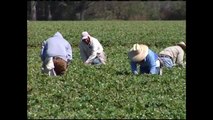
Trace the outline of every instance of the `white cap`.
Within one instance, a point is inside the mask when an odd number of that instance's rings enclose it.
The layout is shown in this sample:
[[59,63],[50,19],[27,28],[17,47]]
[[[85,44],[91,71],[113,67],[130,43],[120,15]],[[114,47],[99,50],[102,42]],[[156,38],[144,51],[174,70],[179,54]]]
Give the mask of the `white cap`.
[[82,40],[88,38],[90,36],[88,32],[87,31],[83,31],[85,32],[82,32]]

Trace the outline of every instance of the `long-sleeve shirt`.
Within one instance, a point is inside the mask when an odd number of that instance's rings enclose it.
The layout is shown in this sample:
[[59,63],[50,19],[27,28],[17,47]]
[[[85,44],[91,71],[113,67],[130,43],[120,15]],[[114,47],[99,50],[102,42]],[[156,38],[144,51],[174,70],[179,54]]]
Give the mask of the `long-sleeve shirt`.
[[179,46],[172,46],[168,47],[161,51],[159,54],[167,55],[171,57],[173,62],[173,64],[183,65],[184,63],[183,62],[184,54],[184,50]]
[[139,64],[142,71],[141,72],[145,71],[143,72],[147,73],[152,74],[158,74],[157,71],[156,66],[157,68],[156,63],[157,59],[158,61],[158,55],[151,50],[149,48],[148,53],[148,54],[145,58],[145,59],[140,62],[135,62],[131,61],[130,63],[132,72],[135,74],[135,73],[139,73],[137,71],[137,64]]
[[55,57],[55,56],[59,57],[68,62],[72,60],[72,48],[68,41],[64,39],[62,35],[60,34],[62,33],[56,32],[54,36],[49,38],[45,41],[43,42],[40,56],[42,60],[43,61],[44,61],[46,57]]
[[92,63],[92,60],[96,57],[98,53],[102,53],[103,52],[103,48],[99,41],[95,38],[90,36],[90,43],[88,45],[81,40],[79,47],[80,49],[80,55],[83,61],[83,62],[87,62],[86,61],[90,63],[91,61]]

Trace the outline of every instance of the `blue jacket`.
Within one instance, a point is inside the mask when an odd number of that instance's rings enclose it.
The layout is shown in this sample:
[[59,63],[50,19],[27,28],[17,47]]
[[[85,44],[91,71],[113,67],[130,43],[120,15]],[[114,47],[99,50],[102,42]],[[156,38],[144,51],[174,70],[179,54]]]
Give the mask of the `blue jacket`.
[[134,74],[138,74],[137,69],[137,64],[141,65],[140,66],[140,69],[141,73],[156,74],[158,74],[156,67],[156,62],[158,59],[158,55],[156,53],[149,49],[148,52],[148,54],[145,58],[145,59],[139,62],[135,62],[131,61],[130,63],[132,72]]
[[64,39],[60,32],[56,32],[54,36],[49,38],[45,41],[43,42],[40,56],[42,60],[43,61],[44,61],[46,57],[55,57],[55,56],[59,57],[68,62],[72,60],[72,48],[68,41]]

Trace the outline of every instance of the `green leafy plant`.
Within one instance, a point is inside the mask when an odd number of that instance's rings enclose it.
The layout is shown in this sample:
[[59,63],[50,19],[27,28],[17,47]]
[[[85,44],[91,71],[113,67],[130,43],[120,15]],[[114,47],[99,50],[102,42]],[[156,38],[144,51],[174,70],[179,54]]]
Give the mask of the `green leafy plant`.
[[[27,80],[31,90],[28,93],[27,111],[29,119],[48,119],[73,119],[112,118],[131,118],[152,119],[156,118],[163,119],[186,119],[186,73],[185,68],[176,67],[172,69],[164,69],[162,76],[154,75],[144,75],[132,76],[129,63],[127,56],[127,53],[134,43],[143,43],[148,45],[153,50],[158,53],[164,48],[180,41],[185,41],[185,35],[186,21],[32,21],[28,23],[27,36],[27,65],[28,69]],[[40,52],[41,42],[53,35],[57,31],[61,32],[65,39],[66,39],[71,43],[73,50],[73,61],[69,67],[69,69],[64,76],[50,77],[41,73],[41,61],[39,56]],[[88,31],[102,43],[107,56],[107,64],[100,66],[85,66],[80,58],[78,45],[80,41],[81,31]]]

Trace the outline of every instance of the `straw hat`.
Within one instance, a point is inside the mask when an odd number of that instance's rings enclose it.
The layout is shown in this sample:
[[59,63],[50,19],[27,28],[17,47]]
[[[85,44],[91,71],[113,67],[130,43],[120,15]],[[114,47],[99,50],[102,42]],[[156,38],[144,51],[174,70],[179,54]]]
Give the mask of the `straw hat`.
[[184,49],[186,49],[186,44],[182,41],[177,44],[178,45]]
[[148,46],[142,44],[138,45],[140,44],[135,44],[134,43],[133,48],[132,47],[128,53],[128,57],[131,61],[138,62],[142,61],[148,54]]

